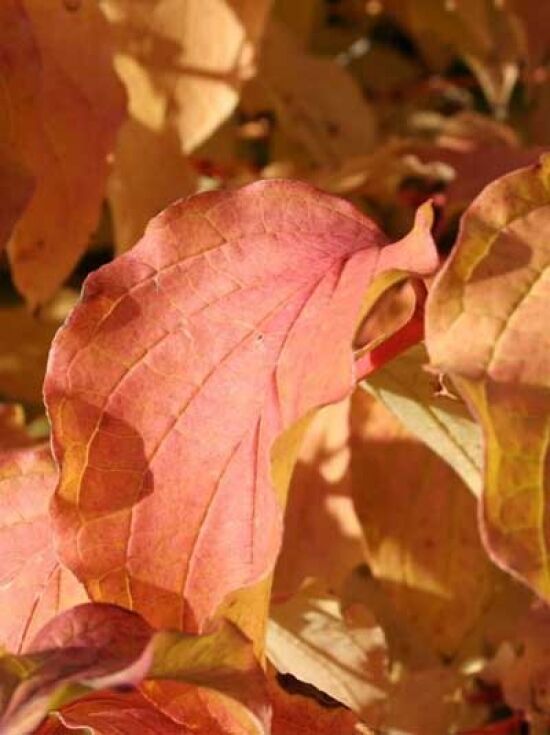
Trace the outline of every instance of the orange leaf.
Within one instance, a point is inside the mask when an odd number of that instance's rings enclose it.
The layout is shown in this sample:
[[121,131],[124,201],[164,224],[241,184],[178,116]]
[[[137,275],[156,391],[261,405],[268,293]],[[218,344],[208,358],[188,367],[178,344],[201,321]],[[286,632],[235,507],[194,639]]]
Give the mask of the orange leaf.
[[[34,191],[15,227],[8,248],[15,283],[20,291],[32,305],[46,301],[69,274],[88,243],[88,239],[97,222],[108,170],[107,157],[112,150],[117,130],[124,114],[124,96],[114,72],[106,23],[94,0],[84,0],[74,7],[64,2],[47,3],[42,0],[6,0],[2,5],[0,24],[3,36],[7,32],[8,62],[1,70],[7,94],[10,122],[8,139],[22,166],[35,178]],[[35,78],[29,81],[29,65],[35,65]],[[16,26],[19,35],[9,35]]]
[[120,735],[120,733],[139,733],[143,735],[191,735],[190,731],[171,720],[147,701],[138,691],[123,693],[106,691],[101,693],[94,693],[67,705],[53,715],[36,730],[35,735],[67,735],[79,729],[87,728],[96,735]]
[[38,113],[36,102],[40,81],[40,55],[33,37],[32,28],[19,0],[6,0],[0,4],[0,45],[2,49],[0,60],[0,71],[3,93],[0,100],[0,192],[2,197],[0,209],[0,250],[4,247],[18,219],[32,195],[35,183],[33,173],[21,158],[20,123],[23,110],[29,114],[28,124],[34,125]]
[[290,694],[280,687],[276,682],[272,681],[270,685],[271,700],[273,707],[273,716],[272,735],[358,735],[362,733],[368,735],[371,731],[366,728],[359,730],[358,725],[359,721],[356,715],[346,708],[340,707],[327,707],[320,704],[314,699],[295,693]]
[[347,396],[356,380],[352,342],[365,297],[410,272],[432,272],[438,263],[424,210],[410,236],[390,246],[375,225],[349,204],[298,182],[264,181],[233,192],[210,192],[175,204],[153,221],[137,247],[88,278],[81,301],[53,343],[45,389],[54,433],[55,452],[63,468],[53,510],[62,557],[84,583],[94,599],[115,602],[140,611],[152,624],[200,631],[227,593],[265,578],[273,566],[281,540],[281,509],[270,475],[270,453],[276,438],[311,410]]

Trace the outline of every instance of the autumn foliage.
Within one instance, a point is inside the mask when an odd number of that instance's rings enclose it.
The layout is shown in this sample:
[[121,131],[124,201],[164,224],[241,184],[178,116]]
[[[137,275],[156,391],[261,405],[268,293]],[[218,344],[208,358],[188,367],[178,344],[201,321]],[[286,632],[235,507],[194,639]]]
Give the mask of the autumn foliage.
[[127,734],[208,735],[542,735],[550,731],[550,329],[550,80],[550,3],[542,0],[1,0],[0,10],[0,735]]

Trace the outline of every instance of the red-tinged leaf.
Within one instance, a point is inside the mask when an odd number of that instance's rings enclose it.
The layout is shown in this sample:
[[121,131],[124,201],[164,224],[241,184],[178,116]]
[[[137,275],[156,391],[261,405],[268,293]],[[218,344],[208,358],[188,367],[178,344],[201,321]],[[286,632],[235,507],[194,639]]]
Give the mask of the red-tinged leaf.
[[142,680],[150,668],[153,652],[149,644],[152,632],[148,625],[138,615],[113,606],[89,604],[78,606],[55,618],[41,630],[24,655],[4,655],[0,660],[0,681],[1,693],[0,732],[12,735],[21,735],[32,731],[56,704],[73,699],[89,689],[99,689],[120,685],[135,685]]
[[142,695],[136,691],[125,693],[107,691],[100,693],[94,693],[69,704],[57,711],[37,729],[35,735],[66,735],[86,728],[96,735],[117,735],[135,733],[141,735],[191,735],[191,731],[172,721],[156,708]]
[[178,687],[182,681],[188,690],[194,690],[197,686],[209,688],[212,701],[216,700],[220,709],[249,724],[247,734],[263,733],[269,725],[270,714],[263,671],[254,656],[251,644],[235,626],[226,623],[209,635],[199,637],[164,631],[156,632],[136,613],[111,605],[91,603],[75,607],[52,620],[41,630],[24,656],[4,655],[0,660],[0,685],[1,691],[0,732],[12,735],[22,735],[38,725],[49,711],[80,696],[91,689],[135,686],[149,678],[144,690],[148,697],[163,704],[164,687]]
[[313,699],[296,693],[288,693],[273,681],[270,685],[270,692],[273,709],[273,718],[272,735],[357,735],[361,733],[368,735],[371,731],[366,728],[358,729],[359,721],[356,715],[346,708],[340,707],[330,707],[323,706]]
[[544,155],[539,165],[517,171],[490,184],[471,205],[463,217],[455,250],[432,287],[427,308],[427,346],[432,366],[449,374],[481,425],[484,439],[484,482],[482,520],[485,543],[490,553],[500,565],[527,583],[543,598],[550,600],[549,531],[546,516],[550,464],[548,442],[550,407],[550,373],[548,362],[547,308],[550,295],[548,274],[550,265],[550,156]]
[[[34,190],[12,233],[8,248],[15,284],[32,305],[45,302],[67,277],[85,248],[98,220],[108,172],[107,158],[114,146],[117,130],[124,116],[125,102],[123,92],[114,72],[107,24],[94,0],[83,0],[74,8],[63,2],[46,3],[42,0],[5,0],[2,4],[0,23],[3,41],[7,29],[6,52],[0,64],[11,124],[8,139],[20,165],[34,177]],[[35,77],[29,81],[28,64],[38,66]],[[27,47],[31,42],[35,52],[34,56]],[[17,26],[20,34],[10,33]],[[24,27],[24,45],[20,45]]]
[[264,578],[273,566],[281,539],[281,507],[270,474],[270,453],[277,436],[313,409],[348,395],[357,378],[352,343],[360,314],[396,278],[433,271],[438,264],[425,210],[410,235],[391,246],[375,225],[347,203],[298,182],[264,181],[233,192],[211,192],[177,203],[153,220],[141,242],[134,249],[88,278],[81,301],[53,344],[44,390],[53,426],[55,451],[62,468],[54,509],[61,554],[95,599],[116,602],[141,612],[152,624],[200,631],[227,593]]
[[[144,695],[162,712],[190,733],[203,732],[215,735],[263,735],[270,730],[252,715],[250,711],[213,691],[176,682],[164,680],[165,681],[147,681],[141,688]],[[269,707],[266,692],[263,692],[265,712],[263,718],[266,723],[270,717]]]
[[58,477],[48,449],[39,447],[2,452],[0,456],[0,645],[11,651],[17,652],[25,649],[29,641],[39,628],[65,608],[86,600],[85,591],[70,572],[59,565],[53,549],[53,533],[47,509]]
[[224,733],[239,735],[257,735],[269,728],[270,714],[264,673],[254,654],[251,643],[235,625],[225,623],[222,627],[210,634],[196,637],[174,632],[157,633],[154,640],[154,658],[148,676],[149,680],[142,687],[143,693],[171,718],[187,726],[194,732],[201,727],[213,732],[218,729]]
[[437,148],[420,148],[419,152],[422,159],[429,160],[437,159],[450,165],[454,170],[455,176],[446,190],[446,207],[449,216],[461,211],[472,202],[482,189],[495,179],[516,169],[535,163],[543,150],[539,148],[522,148],[518,146],[505,145],[499,141],[482,141],[478,144],[473,140],[461,150],[455,150],[443,147]]

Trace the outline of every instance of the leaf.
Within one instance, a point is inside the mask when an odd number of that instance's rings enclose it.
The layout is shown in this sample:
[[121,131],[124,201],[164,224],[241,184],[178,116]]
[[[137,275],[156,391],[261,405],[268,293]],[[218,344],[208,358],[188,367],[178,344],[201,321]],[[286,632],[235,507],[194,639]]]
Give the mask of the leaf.
[[21,163],[34,177],[35,189],[14,230],[7,248],[16,286],[32,306],[47,301],[70,272],[87,245],[89,237],[97,222],[108,170],[107,156],[112,151],[117,130],[124,114],[124,98],[114,73],[106,24],[94,0],[83,0],[74,11],[65,3],[58,2],[50,7],[41,0],[7,0],[2,11],[8,31],[17,23],[19,28],[24,26],[39,54],[36,87],[32,94],[27,85],[20,89],[18,80],[27,73],[27,63],[38,63],[23,48],[13,51],[19,42],[17,36],[8,40],[12,60],[3,71],[11,119],[11,144],[18,153]]
[[[0,660],[0,681],[3,698],[2,724],[10,734],[25,733],[39,724],[49,710],[77,698],[91,689],[106,689],[119,686],[135,686],[145,679],[158,680],[168,679],[208,687],[233,700],[233,707],[245,710],[250,706],[249,717],[256,717],[256,728],[248,732],[260,733],[270,720],[263,672],[253,655],[250,643],[234,626],[226,623],[213,633],[199,638],[166,631],[154,632],[139,615],[115,606],[91,603],[73,608],[49,622],[39,633],[24,656],[5,655]],[[145,694],[151,698],[151,690],[146,683]]]
[[86,593],[70,572],[59,565],[53,547],[53,534],[48,513],[48,507],[58,477],[48,449],[43,446],[7,451],[0,454],[0,645],[11,651],[25,650],[38,629],[62,610],[86,600]]
[[165,716],[137,691],[123,693],[106,691],[101,693],[93,693],[63,707],[55,713],[36,730],[35,735],[66,735],[80,729],[86,728],[96,735],[117,735],[134,732],[143,735],[190,735],[190,731],[185,729]]
[[385,726],[388,732],[403,735],[439,735],[452,732],[466,732],[472,714],[465,704],[461,690],[465,680],[450,667],[435,666],[405,675],[395,686],[388,701],[389,703]]
[[42,404],[42,387],[46,366],[47,357],[51,342],[61,321],[44,315],[32,315],[25,306],[0,308],[0,394],[4,400],[9,399],[37,405]]
[[0,683],[2,687],[2,710],[0,722],[4,732],[15,735],[32,731],[56,705],[72,699],[91,689],[100,689],[118,685],[137,684],[146,674],[150,664],[151,654],[147,646],[151,636],[151,630],[139,616],[114,607],[89,604],[76,607],[54,619],[38,634],[24,656],[4,655],[0,660]]
[[[155,654],[148,678],[157,680],[145,683],[142,690],[161,710],[177,721],[189,719],[189,704],[191,699],[202,700],[207,710],[219,712],[222,720],[232,726],[236,723],[247,733],[263,732],[270,719],[264,675],[247,638],[233,625],[226,623],[220,629],[212,633],[195,638],[174,632],[157,633],[154,640]],[[201,687],[206,687],[225,696],[222,701],[211,692],[189,691],[189,687],[182,687],[178,680]]]
[[197,177],[186,158],[182,156],[176,132],[169,128],[162,131],[152,131],[135,119],[130,119],[122,128],[119,137],[113,169],[109,183],[109,200],[113,217],[117,250],[122,252],[134,245],[142,235],[149,220],[173,201],[196,191],[197,187]]
[[439,0],[383,0],[384,8],[396,17],[413,35],[428,58],[438,67],[445,67],[449,60],[449,54],[458,54],[465,60],[477,77],[487,99],[499,115],[505,111],[518,76],[519,65],[526,55],[525,40],[519,20],[502,5],[491,0],[463,0],[446,3]]
[[123,126],[119,137],[109,189],[109,199],[113,213],[117,250],[123,251],[134,245],[141,236],[148,221],[176,199],[196,192],[199,179],[185,156],[201,144],[227,119],[238,102],[241,85],[254,71],[254,56],[272,0],[183,0],[104,0],[103,7],[113,22],[117,41],[116,67],[129,95],[130,120]]
[[529,57],[530,66],[535,67],[540,64],[544,64],[548,57],[550,50],[550,8],[547,3],[541,3],[536,0],[512,0],[511,8],[516,16],[521,19],[527,38],[527,49]]
[[337,589],[351,569],[363,560],[361,532],[353,506],[348,470],[349,456],[348,438],[349,432],[348,423],[349,401],[321,409],[308,427],[292,477],[285,516],[283,541],[275,572],[272,596],[281,599],[295,593],[307,577],[316,577],[327,583],[330,589]]
[[289,136],[301,144],[315,162],[321,164],[336,164],[350,156],[368,152],[373,146],[376,136],[376,123],[374,113],[350,74],[332,59],[306,53],[282,24],[272,21],[268,27],[263,44],[258,77],[253,83],[274,107],[281,124]]
[[539,732],[535,725],[541,727],[540,732],[544,732],[550,722],[550,703],[548,699],[548,687],[550,683],[550,647],[547,642],[550,629],[550,615],[547,607],[540,604],[525,612],[517,623],[509,641],[502,645],[494,658],[482,673],[482,678],[491,684],[498,684],[502,689],[505,701],[512,710],[525,712],[535,732]]
[[543,326],[548,295],[550,172],[550,157],[544,156],[539,165],[512,173],[489,185],[464,214],[454,252],[433,287],[428,301],[427,324],[427,343],[431,365],[449,375],[475,414],[483,429],[485,456],[483,506],[483,536],[489,551],[499,564],[526,582],[542,597],[550,598],[550,568],[548,564],[548,534],[545,523],[546,487],[548,480],[548,439],[550,408],[550,388],[548,366],[548,338]]
[[[35,184],[33,173],[21,158],[21,142],[18,138],[19,118],[23,110],[27,109],[32,114],[37,115],[36,99],[40,82],[40,55],[33,37],[32,28],[19,0],[7,0],[0,6],[0,42],[3,52],[0,61],[0,70],[3,92],[0,102],[0,188],[2,203],[0,209],[0,250],[2,250],[21,214],[24,210],[33,192]],[[32,117],[28,122],[33,123]]]
[[[257,718],[252,716],[249,710],[214,692],[201,688],[170,681],[154,682],[150,681],[142,685],[143,694],[161,711],[182,727],[185,733],[205,732],[214,735],[265,735],[267,725],[261,725]],[[264,693],[265,707],[269,705]]]
[[436,377],[423,369],[428,363],[428,356],[423,345],[416,345],[389,362],[362,382],[360,386],[370,392],[392,412],[409,432],[417,437],[451,466],[476,496],[480,495],[482,487],[482,458],[480,429],[471,417],[464,403],[456,396],[444,392],[444,386],[438,386]]
[[[271,6],[271,0],[186,0],[182,3],[178,0],[102,0],[102,5],[114,25],[118,51],[117,69],[129,91],[131,116],[151,130],[161,130],[169,116],[173,116],[183,153],[188,153],[198,146],[229,116],[237,104],[239,90],[244,80],[254,73],[254,53]],[[135,83],[137,78],[142,78],[138,87]]]
[[363,729],[359,730],[357,716],[344,707],[324,707],[313,699],[295,693],[289,694],[274,682],[270,680],[271,701],[273,705],[273,714],[272,735],[358,735],[362,733],[369,734],[369,730]]
[[[0,142],[0,194],[2,198],[2,205],[0,211],[0,251],[2,250],[19,218],[30,200],[34,189],[34,180],[31,173],[14,157],[12,152],[5,149],[4,145]],[[0,116],[5,111],[0,110]]]
[[[54,341],[44,388],[62,475],[53,509],[62,557],[96,600],[116,602],[141,612],[153,625],[200,631],[227,594],[265,578],[273,566],[281,540],[281,507],[270,480],[270,452],[277,437],[318,406],[339,400],[349,393],[356,379],[351,343],[369,283],[377,292],[391,279],[433,270],[438,263],[424,211],[420,213],[416,229],[402,241],[389,246],[381,232],[352,206],[298,182],[266,181],[235,191],[206,193],[176,204],[151,223],[143,240],[132,250],[88,278],[82,300]],[[297,445],[298,431],[274,464],[280,466],[279,492],[283,492],[293,463],[284,464]],[[368,371],[369,356],[359,366]]]
[[29,445],[33,443],[32,439],[28,434],[25,427],[25,415],[21,406],[16,404],[0,404],[0,453],[8,449],[21,448]]
[[[362,525],[367,549],[366,558],[373,575],[379,581],[394,610],[414,636],[424,642],[424,648],[452,657],[476,624],[491,598],[496,573],[485,553],[476,529],[476,502],[458,476],[436,455],[410,435],[384,407],[361,390],[354,394],[352,408],[351,466],[355,506]],[[379,621],[384,628],[386,622],[379,616]]]
[[347,706],[372,727],[380,725],[389,683],[385,640],[383,632],[374,619],[364,607],[356,606],[343,617],[337,598],[325,591],[319,583],[307,586],[285,603],[272,605],[267,637],[267,656],[279,672],[291,674],[301,681],[311,684],[337,701]]
[[540,148],[522,148],[518,146],[505,145],[499,141],[482,141],[463,142],[462,150],[442,147],[438,149],[429,148],[420,152],[422,158],[436,159],[450,165],[454,171],[454,176],[445,191],[447,217],[462,211],[487,185],[497,178],[518,168],[536,163],[542,151]]

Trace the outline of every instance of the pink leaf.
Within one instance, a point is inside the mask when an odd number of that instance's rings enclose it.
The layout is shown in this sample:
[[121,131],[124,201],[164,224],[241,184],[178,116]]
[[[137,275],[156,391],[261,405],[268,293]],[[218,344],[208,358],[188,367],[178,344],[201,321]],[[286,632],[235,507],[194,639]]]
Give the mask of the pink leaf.
[[[54,341],[44,389],[53,427],[55,453],[63,471],[53,507],[61,555],[96,600],[109,601],[140,611],[153,624],[200,631],[227,593],[260,580],[271,571],[280,546],[282,513],[270,473],[272,445],[282,432],[312,410],[347,396],[357,380],[352,343],[369,287],[376,278],[379,292],[396,277],[433,273],[438,261],[429,230],[431,218],[423,210],[411,235],[391,245],[377,227],[350,204],[299,182],[262,181],[237,191],[208,193],[176,203],[151,222],[142,241],[131,251],[92,275],[86,282],[82,300]],[[362,356],[361,372],[371,369]]]

